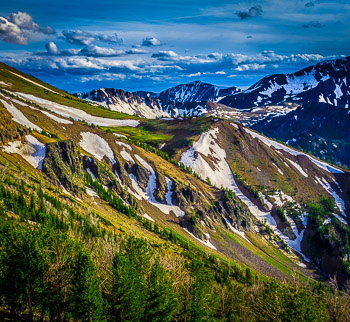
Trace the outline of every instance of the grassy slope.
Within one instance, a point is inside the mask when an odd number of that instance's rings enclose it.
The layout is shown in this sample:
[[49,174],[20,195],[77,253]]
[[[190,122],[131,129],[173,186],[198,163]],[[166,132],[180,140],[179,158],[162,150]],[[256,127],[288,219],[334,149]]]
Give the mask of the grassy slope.
[[[63,105],[70,106],[80,109],[92,115],[97,116],[115,119],[138,119],[137,117],[121,113],[108,110],[101,107],[90,104],[63,91],[57,89],[37,79],[36,78],[20,72],[0,62],[0,80],[11,86],[4,85],[0,83],[0,88],[14,92],[20,92],[33,95],[43,99],[49,100]],[[48,88],[49,90],[29,82],[18,76],[13,74],[13,72],[31,80],[38,84]]]
[[[181,122],[177,120],[172,121],[152,120],[142,120],[142,127],[135,129],[126,128],[118,129],[118,133],[128,134],[132,138],[137,140],[143,137],[145,142],[155,143],[168,141],[165,150],[168,150],[170,154],[177,156],[185,148],[202,132],[206,130],[213,124],[213,120],[209,118],[193,118]],[[12,84],[11,90],[26,92],[61,103],[65,103],[69,102],[71,106],[83,109],[92,109],[96,111],[95,115],[104,116],[106,113],[118,118],[120,113],[110,112],[99,108],[91,106],[73,97],[68,98],[45,90],[5,71],[1,69],[1,76],[4,82]],[[49,133],[57,134],[60,139],[66,139],[70,138],[79,143],[80,137],[80,131],[86,131],[95,132],[101,134],[102,132],[77,122],[72,125],[61,125],[43,115],[41,112],[30,110],[18,104],[17,108],[21,110],[31,121],[38,124]],[[285,261],[285,256],[279,251],[270,251],[267,256],[263,250],[266,247],[272,248],[272,245],[266,246],[262,240],[253,247],[247,244],[247,242],[238,237],[226,232],[231,241],[242,246],[266,261],[279,270],[289,275],[291,271],[289,266],[291,262],[286,261],[287,265],[285,263],[281,264],[281,257]],[[155,155],[142,149],[134,147],[143,158],[150,160],[156,165],[157,169],[170,177],[185,182],[189,180],[198,184],[201,190],[209,192],[211,188],[206,184],[194,177],[181,171],[175,166]],[[123,215],[114,214],[107,205],[99,205],[97,210],[107,219],[113,222],[116,226],[125,231],[135,231],[135,222],[128,222]],[[191,237],[180,228],[177,220],[170,220],[163,214],[155,209],[150,208],[155,212],[154,216],[159,225],[170,227],[185,238],[190,240],[199,247],[207,251],[212,252],[206,248],[200,243]],[[212,235],[219,243],[223,241],[223,252],[227,255],[223,258],[243,258],[242,253],[239,257],[234,256],[229,244],[225,243],[220,235]],[[105,135],[114,150],[118,153],[118,147],[112,142],[116,139],[112,134],[106,133]],[[41,142],[47,143],[53,140],[41,135],[34,133]],[[21,157],[10,156],[17,160],[21,160]],[[27,167],[28,165],[24,162],[20,162]],[[39,82],[45,86],[48,84]],[[63,92],[59,93],[63,95],[67,94]],[[116,129],[109,129],[115,132]],[[96,207],[90,204],[89,207]],[[5,154],[4,158],[9,158]],[[35,82],[39,81],[33,78]]]

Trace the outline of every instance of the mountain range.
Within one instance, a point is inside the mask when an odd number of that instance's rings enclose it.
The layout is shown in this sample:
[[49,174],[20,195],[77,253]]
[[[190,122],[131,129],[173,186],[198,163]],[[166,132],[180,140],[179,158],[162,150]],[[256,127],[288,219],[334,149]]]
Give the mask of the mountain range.
[[[348,114],[344,111],[348,110],[350,96],[349,79],[350,57],[324,61],[291,74],[277,74],[265,77],[246,90],[241,90],[236,87],[220,88],[213,85],[197,81],[172,87],[159,93],[149,92],[124,92],[123,90],[103,89],[94,90],[89,93],[75,94],[77,96],[97,103],[112,110],[149,118],[185,116],[198,116],[209,115],[221,118],[233,119],[266,133],[272,133],[269,125],[274,125],[277,129],[289,118],[303,110],[294,111],[299,107],[308,106],[312,103],[322,103],[326,105],[318,104],[319,108],[313,107],[316,119],[321,118],[326,119],[332,114],[343,115],[347,124]],[[350,167],[350,156],[347,151],[350,140],[348,135],[343,136],[339,143],[342,148],[337,149],[338,144],[334,141],[339,141],[339,135],[331,135],[337,131],[338,118],[327,120],[327,130],[321,131],[300,124],[303,118],[301,114],[297,127],[293,127],[293,133],[301,138],[294,138],[292,134],[287,137],[283,131],[273,131],[273,137],[311,152],[322,159]],[[305,133],[314,135],[320,141],[305,139]],[[317,142],[327,145],[322,150]],[[254,125],[262,120],[260,125]],[[339,111],[337,107],[344,109]],[[269,123],[273,118],[273,123]],[[343,122],[342,118],[339,122]]]
[[[268,76],[244,92],[235,88],[219,89],[211,85],[198,82],[178,86],[160,93],[133,93],[112,89],[102,89],[74,96],[1,63],[0,68],[0,184],[1,248],[12,247],[6,238],[18,239],[11,250],[1,255],[4,276],[17,276],[23,285],[35,278],[34,285],[12,295],[12,278],[0,279],[0,285],[8,288],[3,304],[25,314],[32,307],[47,318],[61,314],[71,316],[87,307],[97,314],[91,301],[98,297],[108,319],[130,319],[128,314],[152,314],[177,320],[186,315],[188,319],[227,320],[262,316],[278,320],[309,319],[311,315],[317,320],[348,319],[349,296],[334,290],[347,290],[350,278],[350,171],[336,164],[345,163],[348,155],[349,116],[346,66],[349,58],[319,64],[294,74]],[[36,274],[14,274],[27,263],[20,259],[28,253],[48,264],[30,266]],[[316,157],[315,152],[334,155],[334,165]],[[310,147],[306,149],[294,148],[273,138]],[[15,245],[32,245],[37,252],[25,252]],[[36,248],[43,240],[47,242],[45,250]],[[33,305],[28,307],[28,294],[33,295]],[[334,303],[344,303],[341,313]],[[39,236],[36,244],[29,236]],[[21,301],[11,301],[18,293]],[[84,297],[80,306],[77,294]],[[244,100],[247,110],[242,110]],[[140,311],[129,308],[141,307]]]

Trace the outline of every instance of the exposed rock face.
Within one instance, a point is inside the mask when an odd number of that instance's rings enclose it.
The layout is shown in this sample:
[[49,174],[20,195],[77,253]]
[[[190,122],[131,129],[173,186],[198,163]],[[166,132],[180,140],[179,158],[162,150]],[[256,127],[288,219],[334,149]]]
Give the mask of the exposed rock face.
[[142,190],[146,190],[149,178],[149,174],[148,170],[136,163],[132,166],[132,167],[130,172],[134,173],[137,179],[137,181]]
[[168,191],[167,188],[167,183],[164,175],[158,173],[156,180],[156,187],[157,187],[154,194],[155,198],[158,202],[165,203],[166,201],[166,200],[165,196]]
[[173,194],[173,203],[186,210],[187,213],[195,213],[198,219],[205,221],[210,228],[210,220],[207,220],[208,217],[217,223],[226,225],[225,218],[231,222],[234,223],[233,226],[238,229],[243,229],[249,231],[253,231],[254,222],[254,218],[250,213],[247,207],[240,201],[236,197],[228,199],[226,199],[223,193],[214,203],[209,203],[203,196],[203,195],[188,186],[182,186],[175,182]]
[[66,188],[73,191],[74,193],[78,193],[82,183],[83,175],[84,177],[82,162],[82,158],[76,145],[74,142],[69,140],[60,142],[48,143],[46,146],[46,154],[43,163],[42,170],[51,180],[56,186],[62,185]]

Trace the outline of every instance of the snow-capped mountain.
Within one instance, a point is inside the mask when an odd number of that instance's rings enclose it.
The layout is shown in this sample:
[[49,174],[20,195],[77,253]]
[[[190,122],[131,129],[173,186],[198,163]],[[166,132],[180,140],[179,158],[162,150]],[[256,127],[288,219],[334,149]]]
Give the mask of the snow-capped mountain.
[[217,101],[226,96],[231,95],[235,93],[239,93],[241,91],[238,87],[221,88],[211,84],[200,82],[202,81],[197,81],[185,84],[181,84],[163,91],[159,93],[157,97],[162,100],[166,101],[185,102],[194,102],[213,101]]
[[265,77],[246,90],[236,94],[227,96],[218,102],[236,108],[248,108],[256,106],[277,105],[286,102],[296,102],[300,103],[319,102],[323,102],[333,105],[348,108],[350,99],[350,57],[324,61],[291,74],[277,74]]
[[315,102],[317,103],[307,103],[288,114],[277,117],[268,118],[251,126],[254,129],[270,137],[276,138],[296,148],[301,147],[304,151],[308,151],[322,159],[350,167],[350,110],[338,107],[334,107],[328,104]]
[[147,118],[154,118],[174,116],[200,116],[210,114],[214,111],[221,110],[219,106],[212,103],[227,95],[231,95],[240,91],[237,87],[224,88],[220,88],[213,85],[197,81],[192,83],[182,84],[159,93],[144,91],[128,92],[120,89],[108,88],[104,88],[96,89],[86,93],[75,93],[74,95],[85,100],[95,102],[111,110]]
[[90,91],[92,92],[80,94],[80,93],[75,94],[77,97],[95,102],[113,111],[115,111],[147,118],[153,118],[166,117],[171,116],[165,111],[164,111],[158,99],[148,96],[142,97],[130,92],[125,91],[120,89],[108,88],[103,88],[99,89]]

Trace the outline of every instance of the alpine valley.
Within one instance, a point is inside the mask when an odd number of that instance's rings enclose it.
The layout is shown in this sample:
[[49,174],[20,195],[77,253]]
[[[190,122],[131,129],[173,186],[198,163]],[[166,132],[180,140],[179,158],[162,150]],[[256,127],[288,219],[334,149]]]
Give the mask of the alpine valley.
[[12,319],[63,321],[179,321],[286,320],[345,321],[350,319],[350,114],[350,57],[322,62],[291,74],[278,74],[265,77],[244,91],[236,87],[223,88],[198,81],[169,88],[159,93],[140,91],[131,93],[121,89],[103,88],[72,95],[0,62],[0,262],[1,316]]

